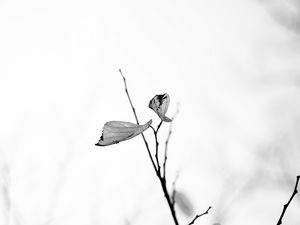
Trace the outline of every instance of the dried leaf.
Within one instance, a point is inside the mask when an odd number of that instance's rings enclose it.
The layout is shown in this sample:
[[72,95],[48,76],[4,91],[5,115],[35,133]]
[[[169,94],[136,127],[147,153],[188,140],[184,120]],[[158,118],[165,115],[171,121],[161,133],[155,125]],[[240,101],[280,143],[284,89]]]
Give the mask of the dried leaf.
[[167,122],[171,122],[172,120],[166,116],[165,115],[168,109],[169,104],[170,100],[170,98],[168,94],[166,93],[162,95],[157,95],[153,97],[149,103],[149,108],[150,108],[155,111],[158,116],[159,116],[162,121]]
[[122,141],[128,140],[140,134],[146,130],[147,129],[148,129],[152,122],[152,120],[150,120],[150,121],[143,125],[139,125],[128,122],[120,121],[112,121],[105,123],[105,124],[103,128],[102,134],[99,141],[94,145],[99,146],[105,146],[109,145],[116,144]]

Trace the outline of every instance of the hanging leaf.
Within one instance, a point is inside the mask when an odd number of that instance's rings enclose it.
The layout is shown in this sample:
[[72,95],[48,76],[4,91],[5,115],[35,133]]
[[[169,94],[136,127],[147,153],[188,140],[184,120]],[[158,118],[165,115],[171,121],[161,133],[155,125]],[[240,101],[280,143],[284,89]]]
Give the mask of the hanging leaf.
[[162,121],[167,122],[171,122],[172,120],[166,116],[165,115],[168,109],[169,104],[170,100],[170,98],[168,94],[166,93],[162,95],[157,95],[153,97],[149,103],[149,108],[150,108],[155,111],[158,116],[159,116]]
[[146,130],[147,129],[148,129],[152,122],[152,120],[150,120],[150,121],[143,125],[139,125],[128,122],[118,121],[112,121],[105,123],[104,127],[103,128],[102,134],[99,141],[94,145],[99,146],[105,146],[109,145],[116,144],[122,141],[128,140],[140,134]]

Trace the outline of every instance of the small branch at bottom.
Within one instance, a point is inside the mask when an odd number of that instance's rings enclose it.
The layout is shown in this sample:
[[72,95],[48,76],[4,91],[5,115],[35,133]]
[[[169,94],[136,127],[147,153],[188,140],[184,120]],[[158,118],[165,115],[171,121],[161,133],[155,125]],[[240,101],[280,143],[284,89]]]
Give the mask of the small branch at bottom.
[[194,224],[195,221],[200,217],[206,214],[208,214],[209,210],[213,207],[209,206],[207,210],[205,210],[207,211],[203,213],[195,216],[195,218],[187,225],[191,225]]
[[277,223],[277,225],[278,225],[282,224],[282,220],[287,209],[292,200],[297,193],[298,192],[297,189],[300,177],[300,175],[298,175],[296,180],[296,184],[295,185],[294,190],[288,202],[284,205],[283,210]]

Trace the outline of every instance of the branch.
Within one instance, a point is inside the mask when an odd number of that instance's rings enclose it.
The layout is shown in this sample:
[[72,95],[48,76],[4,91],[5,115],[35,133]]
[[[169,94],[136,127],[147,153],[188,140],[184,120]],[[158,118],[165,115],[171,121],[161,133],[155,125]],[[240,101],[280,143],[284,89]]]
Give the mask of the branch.
[[194,224],[195,221],[200,217],[206,214],[208,214],[209,210],[213,207],[209,206],[207,210],[205,210],[207,211],[199,215],[194,216],[196,217],[187,225],[191,225]]
[[173,202],[172,204],[172,200],[167,189],[166,183],[166,179],[165,181],[164,177],[159,177],[159,179],[161,184],[162,190],[163,188],[164,195],[166,199],[170,210],[174,221],[175,225],[179,225],[179,224],[176,214],[175,208]]
[[[126,93],[132,109],[136,120],[137,124],[139,124],[138,118],[134,107],[129,94],[126,81],[126,78],[124,77],[122,72],[120,68],[119,71],[122,77],[124,82],[125,90]],[[148,154],[151,161],[156,174],[158,173],[158,171],[156,167],[152,156],[146,139],[143,133],[142,134],[142,135],[145,145],[147,149]]]
[[126,93],[132,109],[137,123],[139,126],[139,123],[137,115],[134,107],[129,94],[126,81],[126,78],[124,77],[122,72],[120,68],[119,71],[122,77],[124,82],[125,90]]
[[282,224],[282,220],[289,205],[294,197],[297,193],[298,192],[297,189],[300,177],[300,175],[298,175],[296,180],[296,184],[295,185],[294,190],[288,202],[286,202],[288,203],[284,205],[283,210],[277,223],[277,225],[278,225]]
[[161,169],[159,161],[158,153],[158,149],[159,145],[157,133],[158,133],[159,129],[161,126],[163,121],[161,120],[156,130],[150,125],[150,126],[153,131],[155,139],[156,146],[155,147],[155,156],[157,167],[157,172],[159,175],[160,178],[161,176]]
[[[156,166],[151,153],[147,142],[142,132],[142,136],[145,144],[154,169],[157,176],[159,180],[166,199],[172,215],[175,225],[179,225],[179,223],[176,216],[176,212],[173,203],[172,205],[172,201],[168,192],[165,178],[161,176],[160,170],[160,166],[158,158],[158,146],[159,144],[157,138],[157,134],[162,124],[162,121],[161,121],[156,130],[151,126],[150,126],[152,129],[155,135],[156,149],[156,153],[155,158],[156,156],[157,168]],[[137,124],[139,124],[135,109],[133,105],[130,97],[128,91],[125,77],[123,75],[121,69],[119,69],[119,71],[123,79],[126,93],[132,109],[136,120]]]

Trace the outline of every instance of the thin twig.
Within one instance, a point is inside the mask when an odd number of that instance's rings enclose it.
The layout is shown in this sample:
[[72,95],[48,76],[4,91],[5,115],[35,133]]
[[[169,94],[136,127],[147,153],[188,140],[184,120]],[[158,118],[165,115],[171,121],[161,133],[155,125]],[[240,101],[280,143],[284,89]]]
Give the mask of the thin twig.
[[125,88],[125,91],[129,100],[130,104],[134,114],[137,124],[139,124],[138,118],[134,107],[132,101],[128,92],[127,84],[126,82],[126,78],[124,77],[122,72],[120,68],[119,71],[123,79]]
[[296,184],[295,185],[294,190],[288,202],[284,205],[283,210],[277,223],[277,225],[278,225],[282,224],[282,220],[287,209],[292,200],[297,193],[298,192],[297,189],[300,177],[300,175],[298,175],[296,180]]
[[[132,109],[136,120],[137,124],[139,124],[138,118],[134,107],[129,94],[126,81],[126,78],[124,77],[122,72],[120,68],[119,71],[122,77],[124,82],[125,90],[126,93]],[[150,151],[149,146],[145,137],[143,133],[142,134],[142,135],[145,145],[147,149],[148,154],[151,161],[156,174],[158,173],[158,171],[156,167],[152,156]]]
[[154,134],[156,146],[155,147],[155,156],[157,167],[157,172],[161,177],[161,169],[159,161],[158,150],[159,144],[158,140],[158,136],[157,135],[159,130],[161,126],[163,121],[161,120],[156,130],[151,126],[150,126],[152,129]]
[[163,121],[161,120],[156,130],[156,134],[157,134],[159,129],[161,126]]
[[205,210],[207,211],[199,215],[194,216],[196,217],[187,225],[191,225],[194,224],[195,221],[200,217],[206,214],[208,214],[209,210],[213,207],[209,206],[207,210]]
[[172,122],[170,123],[169,130],[167,138],[165,142],[165,150],[164,154],[163,169],[163,176],[166,180],[166,169],[167,157],[167,153],[169,141],[172,133],[172,128],[173,122],[175,118],[179,112],[179,107],[177,103],[177,109],[174,115],[171,119],[172,119]]

